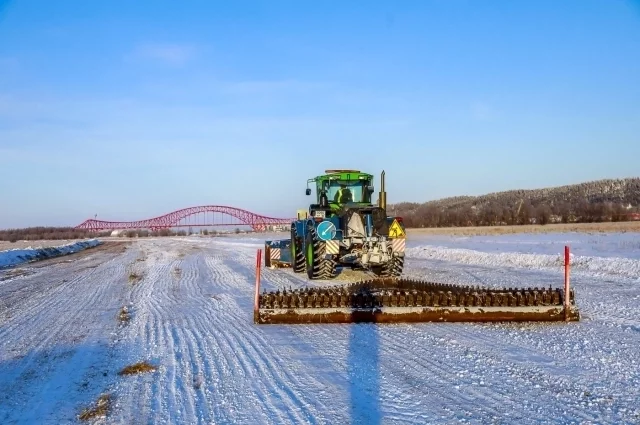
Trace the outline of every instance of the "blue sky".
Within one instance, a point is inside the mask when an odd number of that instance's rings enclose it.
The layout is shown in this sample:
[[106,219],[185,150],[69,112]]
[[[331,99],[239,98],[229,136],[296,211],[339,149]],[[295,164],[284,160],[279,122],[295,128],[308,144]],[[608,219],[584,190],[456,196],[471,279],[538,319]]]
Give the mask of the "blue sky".
[[310,202],[304,194],[307,179],[329,168],[357,168],[377,174],[386,169],[388,202],[415,201],[520,188],[553,186],[603,178],[640,176],[640,2],[619,0],[511,1],[446,0],[341,2],[259,1],[216,2],[206,1],[0,1],[0,228],[37,225],[75,225],[90,216],[118,220],[145,218],[192,205],[230,205],[269,215],[290,216]]

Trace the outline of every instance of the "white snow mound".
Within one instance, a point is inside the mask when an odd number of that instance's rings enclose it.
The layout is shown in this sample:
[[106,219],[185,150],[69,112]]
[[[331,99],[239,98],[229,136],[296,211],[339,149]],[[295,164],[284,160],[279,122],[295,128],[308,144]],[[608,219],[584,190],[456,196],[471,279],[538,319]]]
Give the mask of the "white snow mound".
[[[514,252],[490,253],[466,249],[456,249],[437,246],[420,246],[412,248],[407,248],[406,253],[409,257],[429,259],[473,265],[478,265],[496,267],[511,267],[531,269],[558,269],[564,267],[564,252],[557,255],[520,253]],[[616,275],[634,278],[640,278],[640,260],[616,257],[577,256],[571,253],[570,258],[571,270],[597,275]]]
[[91,239],[89,240],[81,241],[70,243],[65,245],[49,247],[38,247],[34,248],[30,247],[22,249],[16,249],[0,251],[0,268],[5,267],[13,266],[24,263],[62,256],[78,252],[88,248],[94,247],[104,243],[97,239]]

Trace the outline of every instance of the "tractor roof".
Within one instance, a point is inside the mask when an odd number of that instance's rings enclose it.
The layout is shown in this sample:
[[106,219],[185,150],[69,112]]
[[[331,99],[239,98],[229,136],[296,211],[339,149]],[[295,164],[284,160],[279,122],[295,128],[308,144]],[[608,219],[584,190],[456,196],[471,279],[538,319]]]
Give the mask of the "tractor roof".
[[335,170],[325,170],[326,174],[318,176],[312,180],[352,180],[369,179],[373,177],[371,174],[361,172],[360,170],[346,169],[339,169]]

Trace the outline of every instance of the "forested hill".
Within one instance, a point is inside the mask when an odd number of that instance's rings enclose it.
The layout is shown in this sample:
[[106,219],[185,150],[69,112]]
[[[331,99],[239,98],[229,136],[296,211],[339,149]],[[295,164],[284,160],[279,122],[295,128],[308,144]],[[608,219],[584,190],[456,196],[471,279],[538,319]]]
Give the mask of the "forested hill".
[[513,190],[477,196],[463,196],[446,198],[422,203],[403,203],[388,205],[389,213],[403,217],[406,227],[430,227],[535,224],[546,224],[552,222],[579,222],[624,221],[636,217],[632,213],[637,212],[640,205],[640,178],[628,178],[624,179],[607,179],[557,187],[528,190]]

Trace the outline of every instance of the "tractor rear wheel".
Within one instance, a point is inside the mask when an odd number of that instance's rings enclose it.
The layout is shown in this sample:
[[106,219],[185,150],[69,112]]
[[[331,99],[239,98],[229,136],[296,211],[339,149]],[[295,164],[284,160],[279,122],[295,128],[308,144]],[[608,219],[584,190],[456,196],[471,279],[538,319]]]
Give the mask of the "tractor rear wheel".
[[334,277],[336,273],[336,264],[334,260],[330,258],[325,258],[326,250],[326,243],[318,238],[315,227],[309,226],[307,230],[305,245],[306,268],[307,274],[310,279],[329,279]]
[[305,258],[304,253],[302,249],[302,239],[297,233],[295,225],[292,225],[291,232],[291,266],[295,274],[296,273],[302,273],[305,269]]

